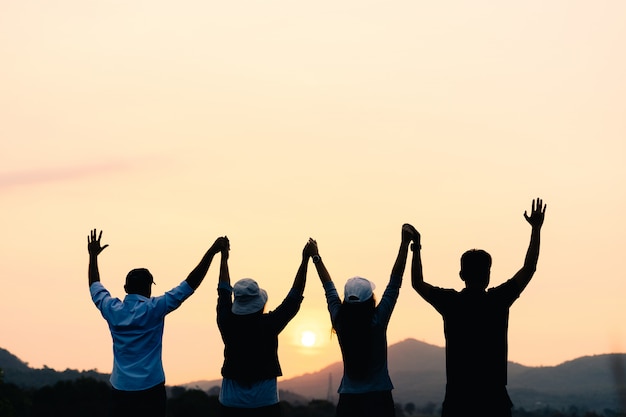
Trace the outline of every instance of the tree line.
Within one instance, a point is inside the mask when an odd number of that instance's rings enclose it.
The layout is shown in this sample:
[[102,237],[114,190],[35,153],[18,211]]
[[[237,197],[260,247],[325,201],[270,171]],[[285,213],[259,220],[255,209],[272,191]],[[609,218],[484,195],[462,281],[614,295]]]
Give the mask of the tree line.
[[[5,383],[1,368],[0,371],[0,417],[109,417],[108,405],[110,394],[110,384],[94,378],[84,377],[73,380],[60,381],[40,388],[23,388],[11,383]],[[199,389],[189,389],[182,387],[171,387],[167,403],[167,417],[220,417],[218,396]],[[281,402],[282,417],[334,417],[335,404],[325,400],[312,400],[306,404],[291,404],[287,402]],[[513,417],[626,417],[626,413],[622,413],[612,410],[603,410],[601,414],[572,407],[565,410],[557,410],[547,407],[540,410],[529,411],[522,409],[514,409]],[[410,403],[396,405],[396,417],[430,417],[440,415],[440,406],[432,403],[420,406]]]

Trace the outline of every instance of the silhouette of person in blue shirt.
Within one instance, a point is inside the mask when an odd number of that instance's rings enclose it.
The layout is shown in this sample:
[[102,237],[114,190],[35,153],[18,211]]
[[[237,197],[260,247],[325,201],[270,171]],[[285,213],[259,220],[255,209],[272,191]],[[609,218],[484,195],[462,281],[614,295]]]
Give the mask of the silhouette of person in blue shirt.
[[124,288],[127,294],[123,300],[113,298],[100,281],[98,265],[98,256],[108,245],[102,246],[100,242],[102,234],[93,229],[88,237],[89,267],[88,274],[90,291],[93,301],[108,324],[113,341],[113,368],[110,380],[112,386],[111,411],[113,416],[153,416],[166,417],[166,405],[165,376],[162,363],[162,341],[165,316],[180,306],[198,287],[205,277],[214,256],[228,246],[228,240],[225,236],[218,238],[185,280],[173,289],[158,297],[151,297],[151,287],[154,281],[150,272],[144,268],[134,269],[128,273]]

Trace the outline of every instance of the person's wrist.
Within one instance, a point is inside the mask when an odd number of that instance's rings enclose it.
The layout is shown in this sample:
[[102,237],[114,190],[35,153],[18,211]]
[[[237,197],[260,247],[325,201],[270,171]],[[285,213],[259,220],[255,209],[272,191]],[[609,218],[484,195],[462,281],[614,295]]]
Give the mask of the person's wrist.
[[318,255],[320,254],[316,254],[312,256],[312,260],[314,264],[316,264],[320,262],[321,260],[321,256]]

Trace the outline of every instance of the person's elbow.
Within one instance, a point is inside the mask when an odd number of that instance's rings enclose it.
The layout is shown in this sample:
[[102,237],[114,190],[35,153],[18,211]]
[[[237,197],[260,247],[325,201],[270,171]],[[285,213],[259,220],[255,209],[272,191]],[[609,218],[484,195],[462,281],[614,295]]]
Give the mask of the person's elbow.
[[535,262],[531,262],[526,264],[525,264],[522,269],[523,274],[531,277],[536,272],[537,268],[537,263]]
[[422,296],[424,296],[428,290],[428,286],[423,282],[425,281],[412,281],[412,286],[416,292]]

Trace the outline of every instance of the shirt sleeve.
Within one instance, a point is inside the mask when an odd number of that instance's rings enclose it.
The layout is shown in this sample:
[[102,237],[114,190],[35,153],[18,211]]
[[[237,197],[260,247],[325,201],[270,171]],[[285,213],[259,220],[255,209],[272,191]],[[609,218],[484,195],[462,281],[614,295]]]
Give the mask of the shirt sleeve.
[[430,304],[441,314],[444,315],[447,307],[450,303],[451,298],[458,294],[457,290],[451,289],[446,289],[438,287],[433,286],[430,290],[428,296],[423,298]]
[[489,289],[487,293],[493,294],[493,295],[503,307],[510,307],[513,303],[520,295],[522,290],[517,283],[515,279],[511,278],[511,279],[496,287]]
[[110,292],[109,294],[108,290],[98,281],[91,284],[90,289],[89,287],[92,300],[98,309],[102,310],[102,305],[111,299]]
[[339,312],[341,305],[341,301],[335,286],[332,281],[328,281],[323,283],[324,290],[331,319],[331,323],[334,325],[335,320]]
[[110,312],[112,306],[119,303],[123,302],[117,298],[113,298],[108,291],[101,282],[98,281],[91,284],[90,288],[90,292],[92,300],[101,313],[104,318],[108,321],[110,316],[109,312]]
[[402,280],[402,276],[394,276],[392,275],[389,282],[377,307],[376,320],[379,324],[387,325],[389,321],[394,308],[397,301]]
[[217,314],[217,323],[219,328],[221,329],[224,322],[231,313],[232,305],[232,287],[225,283],[219,283],[218,287]]
[[161,296],[151,298],[151,301],[156,304],[164,316],[178,308],[194,291],[192,287],[185,281],[183,282],[169,291],[168,291]]
[[296,315],[300,308],[303,298],[299,291],[292,288],[283,301],[276,309],[268,313],[272,320],[272,326],[276,333],[280,333],[289,322]]

